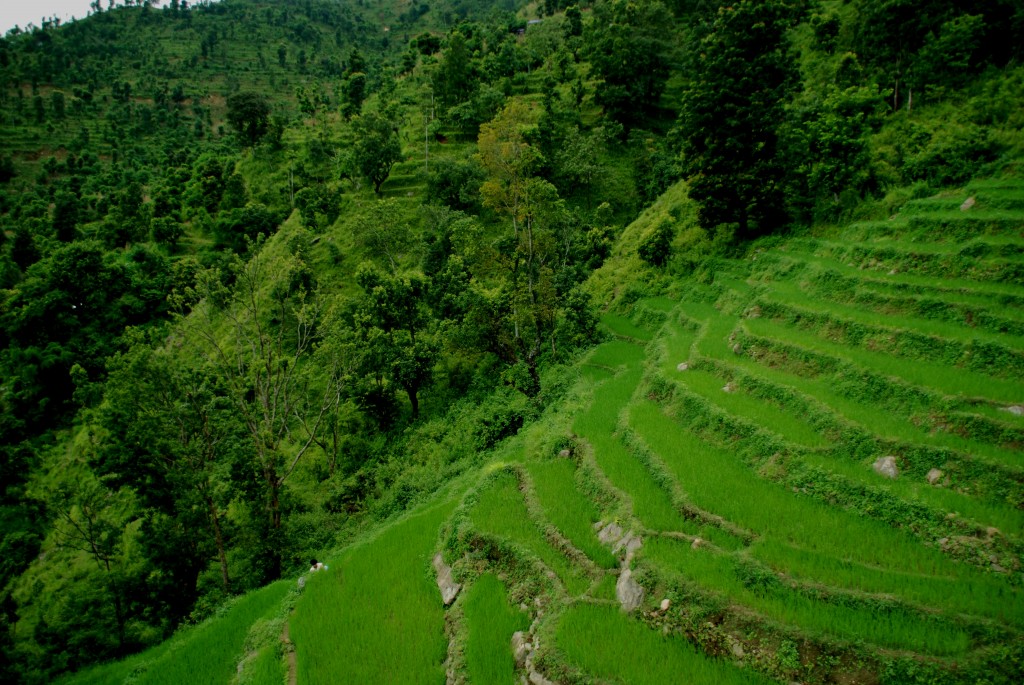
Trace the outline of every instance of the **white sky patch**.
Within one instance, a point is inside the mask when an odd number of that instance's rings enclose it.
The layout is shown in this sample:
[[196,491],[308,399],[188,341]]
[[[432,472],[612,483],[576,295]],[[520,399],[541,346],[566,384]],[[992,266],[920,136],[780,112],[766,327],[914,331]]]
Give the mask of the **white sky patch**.
[[[24,30],[29,24],[41,27],[43,19],[58,17],[64,22],[72,18],[83,19],[91,12],[92,0],[0,0],[0,35],[5,34],[16,25]],[[150,4],[156,7],[169,4],[169,0],[158,0]],[[101,10],[106,11],[109,6],[109,0],[100,0]],[[118,6],[125,4],[123,0],[115,0]]]

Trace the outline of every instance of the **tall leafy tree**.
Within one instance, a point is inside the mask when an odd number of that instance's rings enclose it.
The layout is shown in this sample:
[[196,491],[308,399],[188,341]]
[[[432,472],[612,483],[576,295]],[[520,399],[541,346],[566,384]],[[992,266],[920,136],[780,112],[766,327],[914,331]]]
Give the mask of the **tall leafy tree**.
[[[280,577],[282,560],[282,490],[303,457],[314,444],[322,422],[330,414],[339,395],[334,391],[340,379],[334,368],[314,370],[309,363],[320,330],[323,300],[313,289],[304,263],[299,255],[271,260],[258,241],[252,248],[253,257],[246,263],[237,258],[233,265],[235,280],[233,290],[225,287],[215,273],[205,272],[199,286],[205,300],[188,322],[195,348],[207,359],[209,372],[223,384],[237,417],[250,438],[253,458],[252,469],[260,482],[259,497],[266,513],[267,575],[270,579]],[[221,329],[221,319],[227,321],[227,331]]]
[[354,120],[353,127],[356,137],[354,148],[355,161],[359,170],[373,185],[375,193],[379,193],[381,185],[387,179],[394,164],[402,158],[402,152],[396,124],[384,115],[370,112]]
[[230,96],[227,101],[228,110],[227,115],[228,122],[238,133],[248,146],[254,146],[269,130],[271,108],[266,97],[260,94],[251,92],[241,92]]
[[449,35],[446,47],[437,70],[433,77],[433,83],[434,93],[440,105],[445,108],[450,108],[468,100],[475,89],[475,84],[470,53],[464,36],[457,29]]
[[487,177],[480,189],[484,205],[509,218],[512,233],[499,244],[498,259],[503,276],[503,295],[494,314],[502,323],[503,331],[497,338],[497,347],[508,360],[525,369],[528,381],[521,387],[529,393],[539,390],[538,362],[547,342],[554,346],[553,332],[557,311],[557,298],[553,280],[557,246],[550,224],[562,206],[554,186],[536,175],[542,156],[528,141],[527,135],[535,117],[523,101],[514,100],[490,122],[481,126],[478,142],[479,156]]
[[659,0],[605,0],[595,5],[593,18],[584,31],[587,54],[596,73],[602,80],[595,94],[596,100],[612,118],[628,126],[638,123],[648,111],[657,105],[664,90],[670,70],[673,48],[671,40],[673,21],[671,13]]
[[406,391],[414,417],[419,415],[419,394],[431,381],[439,347],[430,329],[431,320],[427,300],[430,289],[428,280],[419,274],[387,274],[367,262],[357,269],[356,280],[364,292],[356,319],[360,339],[378,346],[378,352],[367,357],[382,368],[366,370],[387,376]]
[[700,204],[699,222],[708,229],[722,224],[736,224],[740,235],[768,232],[784,220],[783,167],[779,153],[778,127],[784,116],[785,105],[796,87],[798,72],[786,35],[805,9],[804,0],[745,0],[720,8],[709,30],[694,49],[693,77],[684,94],[680,123],[683,140],[683,171],[691,177],[691,197]]
[[235,418],[223,387],[216,387],[217,379],[191,368],[168,349],[158,349],[135,332],[131,349],[110,359],[111,375],[105,386],[105,400],[97,413],[104,431],[92,467],[109,483],[132,486],[146,512],[146,532],[162,531],[163,536],[149,535],[152,567],[161,569],[161,581],[176,620],[187,614],[195,598],[197,576],[215,553],[220,569],[224,591],[230,591],[224,518],[231,493],[229,472],[233,458],[237,458],[244,435]]

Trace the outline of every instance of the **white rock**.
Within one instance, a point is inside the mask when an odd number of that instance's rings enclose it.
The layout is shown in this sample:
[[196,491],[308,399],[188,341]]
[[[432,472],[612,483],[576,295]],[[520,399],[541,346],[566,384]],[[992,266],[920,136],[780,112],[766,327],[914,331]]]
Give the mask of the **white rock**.
[[513,635],[511,641],[511,646],[517,666],[522,667],[526,664],[526,660],[529,654],[532,650],[532,645],[528,642],[526,633],[522,631],[516,631]]
[[942,478],[944,474],[942,470],[935,468],[929,470],[926,476],[927,482],[932,485],[936,485]]
[[688,370],[688,363],[684,362],[677,365],[677,371],[681,371],[680,372]]
[[968,198],[961,204],[960,209],[962,211],[967,211],[973,207],[976,203],[975,197],[972,196]]
[[670,599],[666,598],[661,601],[660,606],[660,610],[663,612],[668,610],[671,604]]
[[1008,412],[1016,416],[1024,416],[1024,405],[1012,405],[1010,406],[1001,408],[1002,411]]
[[616,596],[623,610],[629,612],[634,610],[639,607],[643,600],[645,590],[632,578],[632,571],[627,568],[622,570],[616,585]]
[[600,531],[598,536],[600,541],[605,544],[612,544],[619,541],[622,537],[624,533],[623,529],[615,522],[611,522]]
[[693,541],[691,545],[691,549],[697,549],[702,545],[703,541],[700,537],[696,537]]
[[450,605],[455,599],[461,589],[462,585],[454,582],[451,567],[444,563],[442,554],[438,551],[433,558],[433,566],[437,575],[437,584],[441,593],[443,602],[446,606]]
[[891,479],[896,479],[899,475],[899,471],[895,456],[886,456],[880,458],[874,462],[873,469],[879,474]]

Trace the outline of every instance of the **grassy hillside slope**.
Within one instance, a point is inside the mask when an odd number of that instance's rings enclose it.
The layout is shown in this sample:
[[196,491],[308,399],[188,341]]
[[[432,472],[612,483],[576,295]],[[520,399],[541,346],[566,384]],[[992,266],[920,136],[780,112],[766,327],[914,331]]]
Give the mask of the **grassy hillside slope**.
[[[626,230],[618,252],[591,281],[596,289],[614,282],[617,302],[604,318],[608,339],[577,365],[574,387],[526,431],[508,442],[461,487],[329,560],[329,571],[309,578],[288,619],[291,643],[277,643],[277,681],[290,671],[293,682],[380,682],[449,683],[511,682],[520,675],[557,683],[769,682],[1020,682],[1022,667],[1024,514],[1021,402],[1024,398],[1024,286],[1019,276],[1024,245],[1024,183],[1006,178],[908,202],[886,222],[855,223],[756,244],[742,257],[721,261],[701,279],[674,279],[662,296],[623,269],[630,260],[629,234],[644,230],[645,216]],[[229,666],[247,657],[236,644],[215,646],[231,629],[214,624],[182,635],[183,644],[203,643]],[[69,683],[124,682],[134,663],[156,663],[167,646],[134,660],[69,679]],[[445,610],[429,558],[440,550],[464,589]],[[643,591],[638,607],[626,612],[616,597],[616,588]],[[686,212],[685,187],[667,196]],[[243,669],[231,682],[250,682]]]

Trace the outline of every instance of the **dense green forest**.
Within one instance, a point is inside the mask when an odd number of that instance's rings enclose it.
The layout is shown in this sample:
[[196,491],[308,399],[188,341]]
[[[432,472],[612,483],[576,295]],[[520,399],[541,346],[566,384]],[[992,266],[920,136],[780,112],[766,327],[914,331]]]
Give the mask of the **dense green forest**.
[[[0,681],[34,683],[159,645],[179,629],[223,614],[225,602],[305,572],[311,558],[336,549],[423,503],[574,402],[580,359],[611,336],[649,341],[651,321],[665,319],[647,299],[701,291],[680,337],[717,324],[712,310],[731,260],[854,222],[892,221],[900,208],[983,178],[1017,179],[1024,171],[1024,7],[1017,1],[873,0],[599,0],[589,3],[458,0],[224,0],[208,3],[100,5],[87,19],[10,31],[0,42],[0,483]],[[961,682],[1012,682],[1024,670],[1019,625],[988,617],[964,630],[985,646]],[[500,527],[497,511],[514,518],[516,493],[571,474],[498,469],[453,520]],[[975,485],[1017,515],[1024,506],[1020,432],[995,418],[963,423],[997,433],[1015,465],[970,473]],[[922,537],[947,530],[919,510],[870,504],[839,489],[819,497]],[[960,257],[999,256],[1005,306],[1018,307],[1020,219],[988,217],[1008,238]],[[971,349],[1009,389],[1005,402],[1024,402],[1019,347],[999,341]],[[1020,589],[1022,542],[1008,534],[987,553],[1007,588]],[[554,452],[576,453],[585,431],[620,419],[582,413],[577,426],[541,440]],[[755,302],[763,316],[824,322],[796,293],[791,304]],[[499,585],[465,596],[464,612],[512,612]],[[657,451],[659,417],[633,409],[635,437]],[[909,682],[909,670],[871,658],[849,673],[892,671],[886,682]],[[558,629],[593,640],[585,601]],[[813,668],[756,667],[767,676],[824,682]],[[747,533],[708,521],[714,544],[749,544]],[[661,362],[621,349],[622,379]],[[681,639],[716,657],[731,651],[689,628]],[[954,655],[949,647],[894,641],[888,650]],[[1017,196],[995,183],[993,211],[1017,211]],[[771,582],[750,560],[739,593]],[[953,545],[946,556],[973,570],[979,561]],[[766,356],[792,364],[796,353],[761,345]],[[665,386],[646,380],[649,401],[671,396]],[[862,320],[836,340],[845,343],[873,324]],[[1023,335],[1016,324],[997,323],[991,334]],[[592,664],[594,677],[629,679]],[[897,349],[896,334],[871,352]]]

